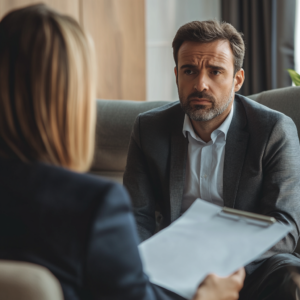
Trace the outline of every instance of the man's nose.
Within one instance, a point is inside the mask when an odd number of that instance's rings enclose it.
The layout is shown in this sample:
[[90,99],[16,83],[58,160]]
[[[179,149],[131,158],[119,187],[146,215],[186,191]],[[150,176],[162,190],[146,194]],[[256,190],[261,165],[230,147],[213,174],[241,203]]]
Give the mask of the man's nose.
[[194,89],[200,92],[205,91],[209,90],[208,89],[208,82],[209,78],[207,78],[206,74],[201,72],[196,78],[195,81]]

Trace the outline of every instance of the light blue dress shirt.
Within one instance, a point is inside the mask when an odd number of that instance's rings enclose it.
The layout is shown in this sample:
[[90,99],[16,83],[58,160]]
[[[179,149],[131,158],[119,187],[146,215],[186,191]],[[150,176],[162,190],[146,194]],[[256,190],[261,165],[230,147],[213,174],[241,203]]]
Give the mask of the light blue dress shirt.
[[189,117],[185,115],[183,127],[183,133],[185,137],[188,136],[188,151],[186,171],[186,176],[183,197],[181,213],[185,212],[197,198],[199,198],[220,206],[224,206],[223,197],[223,174],[226,140],[227,134],[232,120],[233,112],[233,105],[229,114],[222,124],[215,130],[211,133],[211,140],[207,143],[205,142],[195,133]]

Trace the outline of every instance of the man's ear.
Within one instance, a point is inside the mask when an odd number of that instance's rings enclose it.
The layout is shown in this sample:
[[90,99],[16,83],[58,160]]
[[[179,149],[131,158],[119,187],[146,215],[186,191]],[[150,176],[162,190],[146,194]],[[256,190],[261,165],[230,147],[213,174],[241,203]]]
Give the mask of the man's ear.
[[235,92],[239,91],[243,84],[245,78],[244,75],[244,70],[241,68],[240,70],[236,72],[234,79],[234,90]]
[[175,66],[174,69],[175,76],[176,80],[176,84],[178,85],[178,75],[177,66]]

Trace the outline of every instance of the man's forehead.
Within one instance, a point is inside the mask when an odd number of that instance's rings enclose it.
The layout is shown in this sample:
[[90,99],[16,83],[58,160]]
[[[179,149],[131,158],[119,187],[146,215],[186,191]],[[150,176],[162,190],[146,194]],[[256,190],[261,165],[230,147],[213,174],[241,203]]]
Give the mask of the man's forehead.
[[189,63],[196,64],[201,60],[205,59],[211,62],[228,63],[233,64],[233,53],[228,40],[218,40],[213,42],[207,43],[202,43],[187,41],[184,42],[179,49],[178,54],[178,62],[179,66],[183,64]]

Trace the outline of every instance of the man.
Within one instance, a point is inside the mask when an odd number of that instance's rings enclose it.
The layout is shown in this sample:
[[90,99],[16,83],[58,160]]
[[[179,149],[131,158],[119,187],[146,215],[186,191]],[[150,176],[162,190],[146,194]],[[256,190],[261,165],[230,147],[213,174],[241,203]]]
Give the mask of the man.
[[[213,21],[187,23],[179,29],[173,41],[173,52],[176,65],[175,73],[180,102],[175,102],[139,115],[135,123],[130,144],[124,182],[132,198],[137,225],[141,239],[145,240],[156,232],[156,211],[161,216],[160,227],[165,227],[175,220],[198,198],[220,205],[275,217],[278,221],[291,226],[292,230],[289,235],[278,243],[258,260],[246,267],[247,277],[240,299],[258,299],[266,292],[269,296],[276,290],[275,297],[281,297],[287,285],[283,287],[278,285],[278,281],[292,283],[284,280],[286,272],[282,272],[274,278],[270,277],[280,264],[285,267],[298,264],[298,259],[292,255],[299,237],[300,207],[298,199],[300,183],[299,142],[296,127],[290,118],[242,96],[234,94],[242,87],[244,79],[243,63],[245,48],[241,35],[230,24]],[[274,285],[270,289],[269,281]],[[267,299],[278,299],[273,296]],[[284,293],[284,299],[289,299]]]

